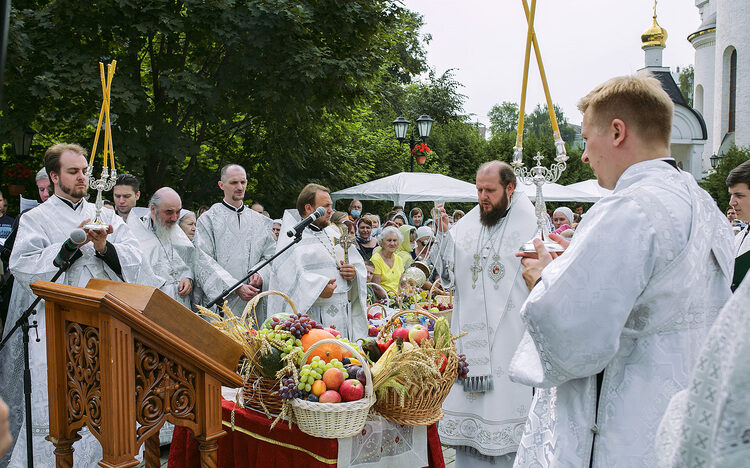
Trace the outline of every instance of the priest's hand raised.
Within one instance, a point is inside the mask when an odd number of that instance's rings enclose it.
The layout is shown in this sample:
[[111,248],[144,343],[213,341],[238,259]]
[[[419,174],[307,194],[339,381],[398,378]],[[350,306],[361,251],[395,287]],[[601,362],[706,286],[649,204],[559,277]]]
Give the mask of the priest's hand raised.
[[330,298],[332,295],[336,287],[336,279],[331,279],[329,281],[320,295],[321,298]]
[[180,282],[178,288],[178,294],[181,296],[185,296],[191,293],[192,289],[193,289],[192,282],[189,278],[183,278]]
[[[107,247],[107,235],[113,232],[113,227],[109,224],[106,229],[89,229],[85,230],[87,237],[87,239],[85,243],[92,242],[95,249],[99,254],[105,254]],[[82,228],[92,220],[88,219],[79,224],[78,228]]]
[[343,279],[349,281],[355,279],[356,275],[356,271],[354,265],[350,264],[344,264],[343,261],[340,261],[341,266],[340,267],[340,273]]
[[[534,239],[535,253],[516,253],[516,257],[522,257],[521,262],[524,267],[522,275],[529,290],[532,290],[537,283],[541,278],[542,271],[545,267],[562,253],[548,252],[540,239]],[[552,233],[548,237],[559,244],[565,249],[569,246],[569,241],[556,234]]]
[[235,290],[236,294],[244,301],[248,301],[258,294],[259,290],[251,285],[247,284],[243,284]]

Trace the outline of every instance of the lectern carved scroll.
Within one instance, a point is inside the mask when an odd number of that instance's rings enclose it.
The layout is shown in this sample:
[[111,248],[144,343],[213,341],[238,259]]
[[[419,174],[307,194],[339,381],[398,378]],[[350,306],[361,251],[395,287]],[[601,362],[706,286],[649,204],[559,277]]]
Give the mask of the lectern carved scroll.
[[199,443],[202,467],[215,467],[217,459],[217,440],[222,435],[220,386],[241,387],[243,382],[235,370],[243,349],[212,326],[155,288],[95,279],[85,289],[40,281],[32,284],[32,290],[46,300],[47,339],[50,433],[47,439],[54,444],[57,467],[74,466],[73,444],[78,438],[78,432],[85,423],[103,446],[103,458],[98,465],[109,468],[125,468],[137,465],[136,455],[141,445],[145,445],[144,458],[147,467],[159,467],[158,433],[165,421],[189,428]]

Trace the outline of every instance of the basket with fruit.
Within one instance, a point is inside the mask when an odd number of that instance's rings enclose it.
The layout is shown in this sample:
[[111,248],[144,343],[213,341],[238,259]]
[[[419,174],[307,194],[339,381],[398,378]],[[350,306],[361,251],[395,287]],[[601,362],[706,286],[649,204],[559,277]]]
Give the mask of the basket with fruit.
[[438,287],[443,288],[439,277],[433,284],[429,292],[429,295],[426,301],[416,304],[415,308],[429,312],[437,317],[444,317],[450,325],[452,318],[453,299],[452,292],[448,289],[448,294],[434,295]]
[[[290,298],[278,291],[266,291],[255,296],[246,306],[241,316],[236,316],[226,305],[222,307],[223,317],[216,314],[205,308],[199,307],[200,312],[214,325],[243,346],[243,358],[240,364],[239,372],[244,381],[243,398],[244,405],[264,412],[269,418],[282,412],[283,404],[278,393],[282,377],[294,369],[303,352],[301,337],[308,329],[323,328],[304,314],[299,314]],[[294,313],[268,320],[257,331],[252,324],[258,324],[255,309],[261,298],[270,295],[279,295],[289,303]]]
[[[378,413],[391,422],[404,425],[430,425],[443,418],[442,404],[457,378],[465,378],[468,372],[465,359],[457,354],[455,341],[460,336],[452,336],[447,320],[422,311],[412,310],[401,312],[391,317],[378,336],[376,343],[382,354],[372,367],[373,385],[377,398],[373,411]],[[415,325],[408,329],[398,325],[401,317],[410,313],[425,316],[434,323],[432,338],[426,326]],[[369,342],[365,342],[362,347],[372,358],[372,353],[368,352],[372,347]]]
[[[289,402],[294,416],[294,420],[302,431],[315,437],[328,438],[339,438],[350,437],[360,432],[363,428],[370,409],[375,402],[373,391],[372,377],[367,359],[351,344],[339,339],[323,338],[313,342],[302,356],[300,369],[284,378],[280,392],[281,397]],[[345,349],[349,353],[342,353],[341,348]]]

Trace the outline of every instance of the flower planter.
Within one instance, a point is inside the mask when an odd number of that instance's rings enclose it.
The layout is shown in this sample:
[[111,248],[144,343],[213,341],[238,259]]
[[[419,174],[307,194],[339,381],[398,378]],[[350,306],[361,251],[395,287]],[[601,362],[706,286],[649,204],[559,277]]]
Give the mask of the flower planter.
[[419,165],[425,164],[426,160],[426,156],[424,155],[418,155],[417,154],[416,159],[417,164],[421,164]]
[[8,188],[10,195],[14,196],[18,196],[24,193],[25,187],[24,185],[14,184],[10,184],[9,183]]

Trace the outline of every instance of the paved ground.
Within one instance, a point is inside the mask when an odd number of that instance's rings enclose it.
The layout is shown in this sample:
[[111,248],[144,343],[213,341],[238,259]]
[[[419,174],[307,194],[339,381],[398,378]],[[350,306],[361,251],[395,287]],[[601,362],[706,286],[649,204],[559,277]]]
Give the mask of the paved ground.
[[[446,466],[446,468],[453,468],[455,463],[455,450],[447,446],[443,446],[443,455]],[[160,456],[161,462],[161,467],[166,468],[167,464],[169,451],[168,446],[163,446],[161,452]],[[140,463],[137,468],[143,468],[144,464]]]

